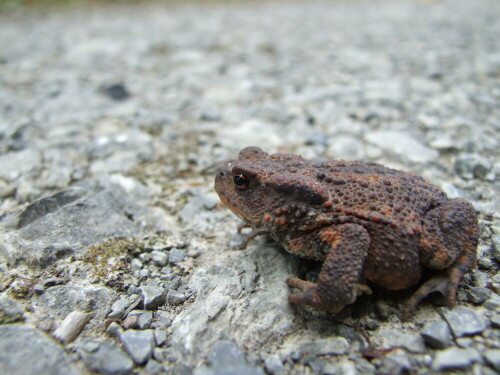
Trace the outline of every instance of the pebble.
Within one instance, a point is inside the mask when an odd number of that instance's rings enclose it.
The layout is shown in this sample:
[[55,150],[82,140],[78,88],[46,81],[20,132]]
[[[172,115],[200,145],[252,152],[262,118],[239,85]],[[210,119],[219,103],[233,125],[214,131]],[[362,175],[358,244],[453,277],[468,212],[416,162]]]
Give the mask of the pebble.
[[491,293],[491,290],[485,288],[471,287],[467,292],[467,296],[468,300],[475,304],[481,304],[485,301],[487,300]]
[[332,159],[358,160],[362,160],[364,157],[364,144],[358,138],[348,135],[340,135],[338,136],[334,136],[329,142],[329,146],[326,152],[328,157]]
[[429,148],[417,141],[412,133],[395,130],[379,130],[377,131],[369,132],[365,137],[366,141],[379,147],[392,154],[398,155],[402,158],[413,163],[427,163],[436,160],[440,154],[436,150]]
[[83,361],[91,370],[104,375],[128,375],[134,366],[132,361],[116,344],[112,342],[87,339],[83,339],[76,342],[76,347]]
[[145,311],[141,313],[138,318],[137,327],[142,330],[150,327],[152,321],[153,315],[151,311]]
[[156,346],[160,346],[164,345],[167,341],[167,335],[166,330],[162,329],[156,329],[154,332]]
[[108,317],[119,317],[123,315],[125,311],[125,310],[131,303],[129,299],[125,296],[120,296],[120,298],[112,304],[110,314],[109,312]]
[[164,304],[166,300],[166,291],[163,287],[147,286],[141,286],[140,290],[143,300],[144,308],[149,310],[153,310]]
[[186,257],[186,253],[184,250],[180,249],[172,248],[169,253],[169,259],[168,257],[169,262],[175,264],[175,263],[182,262],[185,258]]
[[455,337],[459,337],[475,335],[483,332],[486,328],[486,322],[475,311],[465,307],[459,306],[452,309],[442,309],[443,316],[450,326],[452,332]]
[[454,165],[455,172],[461,177],[465,179],[472,179],[476,178],[481,179],[487,179],[488,174],[492,167],[491,163],[486,159],[475,154],[465,154],[458,157]]
[[478,362],[481,360],[479,353],[474,349],[469,348],[465,349],[454,347],[450,347],[450,348],[437,352],[434,359],[432,363],[432,369],[438,371],[457,369],[466,369],[471,367],[473,363]]
[[409,356],[404,350],[398,349],[389,353],[382,357],[382,362],[381,366],[377,369],[377,373],[382,374],[401,375],[406,373],[413,368],[412,367]]
[[[20,177],[36,173],[39,173],[42,167],[42,156],[39,151],[32,149],[25,149],[25,150],[14,152],[10,152],[0,155],[0,178],[9,182],[14,181]],[[15,168],[11,167],[15,165]]]
[[126,87],[123,83],[117,83],[106,86],[105,85],[102,89],[103,93],[110,98],[116,101],[122,101],[128,98],[129,98],[130,95]]
[[158,362],[153,359],[150,359],[144,368],[146,374],[151,375],[161,375],[165,374],[165,368]]
[[425,342],[432,347],[440,349],[444,349],[450,345],[452,340],[452,336],[448,324],[444,321],[440,320],[435,322],[431,322],[425,325],[421,332],[421,334]]
[[169,289],[168,291],[167,298],[167,304],[169,305],[173,305],[173,306],[181,304],[186,300],[186,296],[184,293],[177,291],[173,289]]
[[149,358],[151,358],[155,346],[154,337],[154,331],[150,329],[144,330],[138,330],[130,329],[123,332],[120,339],[126,351],[130,356],[135,363],[139,365],[146,363]]
[[167,263],[169,260],[169,254],[163,251],[157,250],[153,250],[151,253],[151,259],[154,263],[156,265],[160,267],[164,267]]

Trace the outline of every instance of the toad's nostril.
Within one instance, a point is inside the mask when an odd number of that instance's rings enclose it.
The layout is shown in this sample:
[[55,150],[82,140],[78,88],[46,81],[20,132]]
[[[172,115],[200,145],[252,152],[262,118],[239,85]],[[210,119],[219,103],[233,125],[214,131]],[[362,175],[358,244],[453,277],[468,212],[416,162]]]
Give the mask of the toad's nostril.
[[218,172],[219,177],[221,177],[221,178],[225,177],[225,172],[221,170],[221,171]]

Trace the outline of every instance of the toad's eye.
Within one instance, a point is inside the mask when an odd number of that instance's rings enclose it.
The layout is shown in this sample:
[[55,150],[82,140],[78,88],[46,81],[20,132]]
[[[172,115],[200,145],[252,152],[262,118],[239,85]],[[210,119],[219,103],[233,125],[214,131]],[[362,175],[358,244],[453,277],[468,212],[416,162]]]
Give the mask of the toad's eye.
[[238,172],[239,173],[235,173],[233,178],[234,184],[235,187],[240,190],[245,190],[249,187],[251,182],[249,178],[243,174]]

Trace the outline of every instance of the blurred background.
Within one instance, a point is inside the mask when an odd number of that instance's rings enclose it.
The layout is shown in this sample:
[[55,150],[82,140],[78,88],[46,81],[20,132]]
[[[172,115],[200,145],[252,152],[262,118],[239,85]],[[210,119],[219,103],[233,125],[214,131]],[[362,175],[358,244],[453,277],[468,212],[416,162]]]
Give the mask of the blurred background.
[[[500,369],[499,331],[500,255],[499,194],[500,146],[500,0],[340,0],[166,1],[0,0],[0,308],[11,320],[25,323],[0,325],[0,353],[0,374],[87,374],[86,366],[99,373],[190,374],[200,375],[224,373],[257,374],[424,374],[452,369],[488,375]],[[401,323],[398,316],[404,299],[390,293],[364,297],[340,316],[291,309],[286,299],[290,291],[283,280],[300,272],[297,259],[260,239],[241,252],[232,249],[242,239],[236,235],[237,219],[221,206],[212,186],[217,165],[251,144],[270,152],[298,153],[313,160],[341,159],[373,161],[425,176],[451,196],[469,199],[479,213],[481,232],[477,270],[465,277],[458,296],[459,307],[440,315],[434,304],[422,303],[411,322]],[[63,348],[41,332],[54,333],[54,328],[73,311],[94,314],[78,341]]]

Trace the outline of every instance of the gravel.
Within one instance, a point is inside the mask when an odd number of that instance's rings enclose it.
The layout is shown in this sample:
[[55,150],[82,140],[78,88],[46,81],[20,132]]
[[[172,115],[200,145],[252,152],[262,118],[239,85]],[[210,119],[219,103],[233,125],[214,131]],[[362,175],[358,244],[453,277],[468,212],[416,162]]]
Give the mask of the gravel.
[[[255,2],[163,2],[70,4],[64,7],[0,9],[0,354],[0,373],[78,374],[95,373],[191,374],[264,373],[424,374],[449,370],[489,374],[498,371],[500,280],[499,121],[500,38],[498,0],[389,1],[325,1],[304,2],[270,0]],[[251,144],[272,152],[298,153],[309,159],[361,159],[420,174],[445,190],[449,196],[469,199],[478,213],[481,231],[477,268],[460,282],[456,307],[441,309],[432,297],[420,304],[407,323],[399,318],[412,291],[374,291],[336,315],[288,304],[287,276],[317,275],[318,265],[290,256],[264,236],[254,238],[243,252],[234,249],[244,236],[237,233],[238,219],[222,206],[212,187],[217,165]],[[77,339],[64,347],[50,338],[63,319],[72,312],[93,314]]]

